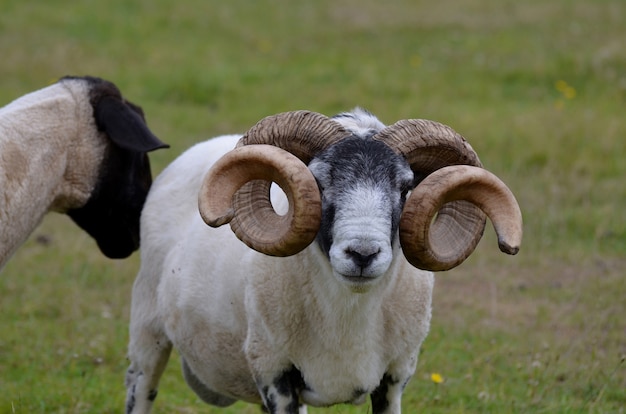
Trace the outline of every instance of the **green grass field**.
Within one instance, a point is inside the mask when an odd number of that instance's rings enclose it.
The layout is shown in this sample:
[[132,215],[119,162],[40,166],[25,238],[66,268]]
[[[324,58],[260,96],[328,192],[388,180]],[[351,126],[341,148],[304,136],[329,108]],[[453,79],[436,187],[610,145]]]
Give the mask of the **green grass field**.
[[[459,268],[438,275],[431,332],[424,344],[417,372],[404,394],[403,411],[409,413],[623,413],[626,409],[626,58],[626,3],[621,0],[455,0],[425,1],[321,0],[309,3],[284,0],[176,1],[169,0],[47,1],[3,0],[0,15],[0,106],[68,74],[98,76],[114,81],[129,99],[143,106],[151,129],[172,148],[151,155],[155,175],[192,143],[223,133],[242,132],[264,116],[287,110],[308,109],[331,115],[359,105],[373,111],[387,124],[403,118],[429,118],[448,124],[467,137],[487,167],[503,179],[515,193],[524,213],[525,239],[518,257],[501,256],[490,230],[473,256]],[[122,413],[130,289],[139,265],[138,254],[122,262],[103,258],[92,240],[63,215],[50,214],[0,274],[0,413]],[[259,413],[258,407],[241,404],[221,411],[202,404],[184,384],[175,355],[162,381],[154,413]],[[370,413],[370,406],[309,409],[313,413]]]

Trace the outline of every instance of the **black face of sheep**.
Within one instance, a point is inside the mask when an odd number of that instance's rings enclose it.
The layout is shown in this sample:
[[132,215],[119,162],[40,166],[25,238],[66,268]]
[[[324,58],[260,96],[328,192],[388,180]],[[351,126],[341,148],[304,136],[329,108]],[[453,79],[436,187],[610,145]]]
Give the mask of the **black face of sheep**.
[[149,160],[146,153],[155,149],[169,147],[152,134],[146,125],[141,108],[123,99],[119,91],[112,83],[96,78],[87,78],[92,84],[90,100],[94,110],[94,116],[98,130],[105,134],[110,143],[103,159],[97,183],[88,202],[82,207],[68,211],[68,215],[83,229],[95,239],[102,253],[111,258],[125,258],[139,248],[139,222],[141,211],[152,182],[152,178]]
[[108,154],[109,159],[103,167],[98,185],[94,190],[87,204],[81,208],[67,211],[73,221],[94,238],[103,254],[110,258],[123,258],[127,257],[139,248],[139,222],[141,211],[151,185],[152,181],[148,157],[143,153],[136,153],[118,148],[111,148]]
[[317,241],[335,269],[340,270],[341,276],[353,280],[363,281],[373,279],[383,274],[388,268],[392,259],[392,247],[396,242],[395,237],[407,192],[413,187],[413,173],[407,161],[392,151],[387,145],[375,140],[355,136],[346,138],[331,146],[315,157],[309,165],[320,189],[322,205],[322,218]]

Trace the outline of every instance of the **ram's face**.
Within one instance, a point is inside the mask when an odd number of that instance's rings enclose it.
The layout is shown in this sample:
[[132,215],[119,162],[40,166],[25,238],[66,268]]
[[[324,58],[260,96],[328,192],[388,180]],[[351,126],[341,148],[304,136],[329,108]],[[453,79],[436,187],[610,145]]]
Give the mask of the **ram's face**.
[[[331,118],[309,111],[293,111],[264,118],[249,130],[232,150],[214,164],[204,178],[199,195],[199,211],[204,221],[213,228],[229,223],[236,236],[252,249],[271,256],[285,257],[300,253],[315,240],[327,256],[336,276],[356,291],[365,291],[388,270],[399,253],[399,243],[407,261],[417,268],[433,271],[449,270],[463,262],[476,247],[485,226],[485,212],[491,218],[497,231],[501,250],[515,255],[521,241],[521,213],[513,195],[498,178],[482,169],[477,155],[464,138],[449,127],[434,121],[419,119],[402,120],[386,127],[372,115],[360,109]],[[285,214],[277,214],[269,198],[271,182],[279,184],[290,202]]]
[[407,192],[412,188],[413,174],[407,162],[384,144],[366,138],[350,137],[330,147],[313,159],[309,166],[318,183],[322,197],[322,223],[317,239],[318,244],[328,257],[336,276],[352,285],[363,285],[373,282],[387,271],[392,261],[397,242],[398,223]]

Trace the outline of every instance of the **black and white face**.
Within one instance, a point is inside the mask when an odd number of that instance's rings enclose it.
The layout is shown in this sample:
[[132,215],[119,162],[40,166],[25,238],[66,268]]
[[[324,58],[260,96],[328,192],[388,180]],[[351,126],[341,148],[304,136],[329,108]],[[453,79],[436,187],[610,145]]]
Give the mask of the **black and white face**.
[[341,141],[322,152],[311,161],[309,168],[317,180],[322,195],[322,223],[316,241],[328,258],[336,276],[343,281],[355,286],[368,285],[387,272],[393,258],[399,221],[407,192],[412,189],[413,173],[406,160],[392,151],[387,145],[371,139],[352,136]]

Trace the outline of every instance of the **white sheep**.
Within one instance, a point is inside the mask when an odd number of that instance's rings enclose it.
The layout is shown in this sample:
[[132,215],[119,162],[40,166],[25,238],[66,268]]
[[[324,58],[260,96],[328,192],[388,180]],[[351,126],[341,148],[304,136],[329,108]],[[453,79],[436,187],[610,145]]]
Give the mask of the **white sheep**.
[[152,181],[149,162],[146,152],[166,147],[146,126],[141,108],[124,99],[115,85],[102,79],[91,77],[65,77],[50,86],[23,96],[0,109],[0,269],[33,231],[49,210],[67,214],[96,240],[102,252],[109,258],[125,258],[139,247],[139,216]]
[[[371,394],[372,413],[400,413],[402,392],[415,370],[420,346],[429,331],[433,277],[431,270],[446,270],[459,264],[475,249],[485,224],[484,210],[494,223],[502,250],[515,255],[521,240],[521,213],[513,195],[501,181],[481,167],[477,155],[459,134],[437,122],[405,119],[387,128],[369,113],[359,109],[331,118],[305,111],[280,114],[262,120],[244,136],[223,136],[196,145],[179,157],[156,179],[142,214],[141,268],[133,288],[129,348],[130,365],[126,377],[128,413],[149,413],[173,346],[180,352],[185,380],[204,402],[224,407],[238,400],[262,404],[269,413],[306,413],[306,405],[325,406],[341,403],[361,403]],[[267,180],[278,183],[284,192],[271,190]]]

